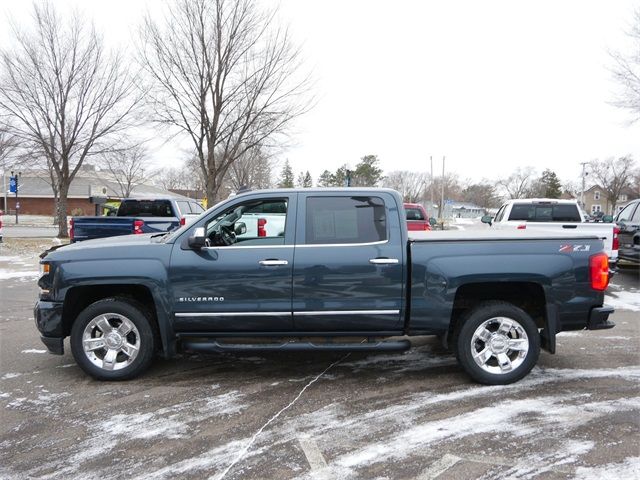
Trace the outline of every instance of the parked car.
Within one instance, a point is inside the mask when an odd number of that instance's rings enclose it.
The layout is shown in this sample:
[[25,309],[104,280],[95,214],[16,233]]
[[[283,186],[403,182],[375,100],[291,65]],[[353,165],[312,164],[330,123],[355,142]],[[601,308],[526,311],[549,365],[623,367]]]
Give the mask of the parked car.
[[406,216],[407,227],[409,231],[430,231],[431,227],[428,216],[425,209],[422,205],[413,203],[405,203],[403,204]]
[[618,240],[619,229],[612,223],[613,217],[604,215],[603,220],[610,223],[587,223],[586,216],[575,200],[543,199],[516,199],[509,201],[502,205],[494,217],[488,215],[482,217],[482,221],[497,230],[534,230],[539,231],[543,234],[554,235],[559,231],[572,231],[578,234],[594,235],[602,240],[606,251],[612,264],[617,262],[619,245]]
[[636,265],[640,265],[640,199],[636,199],[628,203],[615,217],[615,221],[619,230],[619,259]]
[[157,198],[155,199],[124,199],[120,204],[115,215],[92,217],[73,217],[70,222],[70,229],[69,233],[71,243],[94,239],[124,235],[166,232],[188,223],[198,217],[205,209],[195,200],[170,198]]
[[[408,232],[400,194],[390,189],[342,189],[264,190],[238,195],[211,208],[192,224],[162,236],[143,235],[95,240],[89,249],[77,244],[52,248],[42,255],[39,299],[34,314],[43,342],[52,353],[63,354],[63,338],[70,336],[71,351],[83,371],[100,380],[122,380],[141,374],[151,363],[156,353],[170,358],[180,351],[216,352],[309,351],[403,351],[410,348],[409,340],[398,336],[439,335],[456,351],[459,362],[472,379],[485,384],[508,384],[525,376],[538,361],[540,347],[555,353],[557,332],[568,330],[605,329],[615,326],[607,318],[614,310],[602,304],[609,279],[608,258],[597,236],[561,231],[552,236],[527,231],[499,232],[474,231]],[[285,235],[243,236],[243,214],[260,209],[285,211]]]

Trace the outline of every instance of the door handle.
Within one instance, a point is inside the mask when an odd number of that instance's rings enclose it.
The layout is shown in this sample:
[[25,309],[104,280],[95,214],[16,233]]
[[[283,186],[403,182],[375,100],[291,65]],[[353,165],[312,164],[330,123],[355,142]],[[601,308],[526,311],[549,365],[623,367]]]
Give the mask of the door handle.
[[369,260],[369,263],[376,265],[385,265],[398,264],[400,260],[393,258],[374,258]]
[[269,259],[265,259],[267,260],[263,260],[259,261],[259,264],[263,266],[279,266],[288,265],[288,261],[287,260]]

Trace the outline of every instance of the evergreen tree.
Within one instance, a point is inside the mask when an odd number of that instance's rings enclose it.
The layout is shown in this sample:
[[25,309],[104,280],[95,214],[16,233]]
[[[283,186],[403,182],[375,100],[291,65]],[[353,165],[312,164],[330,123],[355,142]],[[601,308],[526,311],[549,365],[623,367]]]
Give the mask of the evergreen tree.
[[330,171],[326,170],[324,170],[318,179],[318,186],[323,187],[331,187],[335,185],[335,180],[334,176]]
[[383,172],[381,168],[379,168],[379,160],[377,155],[367,155],[362,157],[360,162],[356,166],[355,170],[352,174],[352,179],[351,186],[371,187],[375,186],[383,179]]
[[313,181],[311,175],[309,171],[306,171],[302,183],[302,187],[305,188],[311,188],[313,185]]
[[542,174],[540,178],[540,183],[542,187],[543,196],[546,198],[552,198],[556,199],[561,197],[562,193],[562,186],[555,172],[551,171],[550,169],[546,169]]
[[288,160],[286,160],[278,184],[278,188],[294,188],[294,175]]

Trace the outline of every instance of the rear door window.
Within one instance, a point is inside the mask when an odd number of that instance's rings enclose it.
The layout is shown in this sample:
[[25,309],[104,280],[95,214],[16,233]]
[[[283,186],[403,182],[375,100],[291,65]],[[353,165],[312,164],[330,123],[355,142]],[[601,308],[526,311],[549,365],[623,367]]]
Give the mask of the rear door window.
[[387,240],[387,221],[384,201],[380,197],[366,196],[340,197],[308,197],[306,203],[305,244],[339,244],[372,243]]
[[131,200],[121,203],[118,212],[118,216],[141,217],[174,217],[171,201],[167,200]]
[[420,209],[416,208],[406,208],[406,220],[411,221],[423,221],[426,219],[425,218]]
[[578,209],[576,205],[568,204],[555,204],[551,205],[547,204],[518,203],[513,205],[508,220],[538,222],[581,222],[581,217]]

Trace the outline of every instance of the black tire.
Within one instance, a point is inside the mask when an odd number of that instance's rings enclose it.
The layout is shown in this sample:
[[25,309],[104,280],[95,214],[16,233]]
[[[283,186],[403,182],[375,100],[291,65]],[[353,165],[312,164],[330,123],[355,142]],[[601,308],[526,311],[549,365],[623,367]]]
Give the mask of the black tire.
[[[538,329],[533,319],[523,310],[508,302],[492,301],[480,304],[461,319],[456,334],[455,342],[456,354],[458,361],[469,376],[477,382],[489,385],[503,385],[516,382],[528,374],[538,361],[540,350],[540,337]],[[495,318],[505,318],[517,323],[520,328],[513,327],[506,334],[499,330],[491,332],[492,328],[502,323]],[[480,338],[474,339],[474,335],[486,321],[486,330],[493,334],[486,343]],[[481,353],[488,349],[487,355],[492,355],[482,366],[474,360],[473,353]],[[508,346],[508,342],[519,340],[521,345],[527,345],[527,351],[515,349],[511,350]],[[501,367],[499,359],[504,359],[506,355],[509,359],[508,363],[505,359]],[[480,363],[483,363],[482,356],[478,355]],[[526,342],[523,334],[519,335],[523,330],[526,335]],[[494,344],[493,337],[505,337],[496,339]],[[506,330],[508,322],[504,322]],[[508,349],[502,352],[502,348]],[[493,352],[499,352],[499,356]]]
[[[88,374],[97,380],[125,380],[133,378],[143,373],[150,365],[153,359],[157,343],[157,336],[151,315],[142,304],[131,299],[118,297],[99,300],[85,308],[78,316],[72,326],[70,340],[71,351],[78,365]],[[122,352],[118,353],[116,358],[122,358],[120,362],[114,361],[117,369],[107,369],[96,365],[93,361],[99,361],[100,354],[104,351],[102,362],[104,366],[107,348],[96,349],[92,361],[90,358],[91,352],[85,352],[83,345],[83,338],[86,329],[92,321],[105,314],[112,314],[109,319],[110,324],[116,325],[125,322],[119,318],[125,318],[136,327],[129,333],[120,337],[125,340],[132,338],[136,341],[139,347],[133,360]],[[105,336],[98,329],[99,335],[94,339],[98,340]],[[129,365],[117,366],[126,363],[131,361]]]

